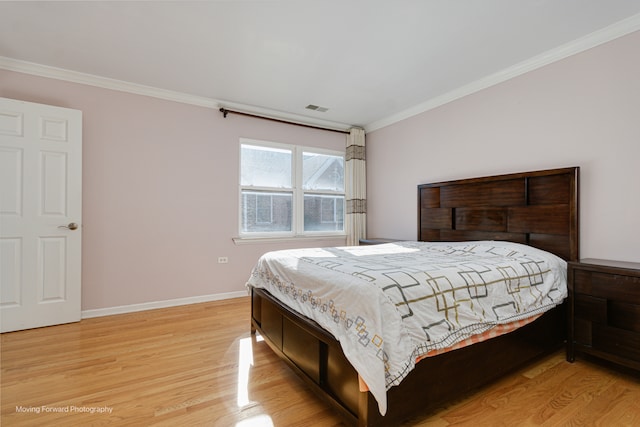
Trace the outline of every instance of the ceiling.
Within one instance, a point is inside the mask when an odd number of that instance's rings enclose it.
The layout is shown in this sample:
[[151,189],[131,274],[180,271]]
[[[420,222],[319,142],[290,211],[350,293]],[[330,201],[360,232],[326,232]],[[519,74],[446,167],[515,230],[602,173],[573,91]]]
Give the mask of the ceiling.
[[[212,104],[310,123],[323,123],[338,129],[356,125],[374,129],[616,37],[640,29],[640,0],[381,0],[237,1],[167,1],[0,2],[0,53],[5,68],[32,63],[110,79],[211,100]],[[325,113],[304,108],[310,104],[326,108]]]

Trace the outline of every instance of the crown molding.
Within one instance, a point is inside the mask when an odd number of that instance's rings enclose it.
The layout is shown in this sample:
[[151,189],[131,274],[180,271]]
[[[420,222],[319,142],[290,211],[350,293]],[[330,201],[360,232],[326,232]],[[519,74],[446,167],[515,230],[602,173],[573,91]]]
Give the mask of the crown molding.
[[135,94],[210,108],[219,108],[219,101],[214,99],[187,94],[183,93],[124,81],[80,72],[5,57],[0,56],[0,68],[11,71],[81,84],[107,89]]
[[565,44],[495,73],[405,110],[373,122],[365,126],[366,132],[371,132],[425,112],[479,91],[566,58],[631,33],[640,30],[640,13],[585,36]]
[[90,74],[0,56],[0,69],[75,83],[150,97],[218,110],[221,107],[228,108],[247,113],[290,122],[339,130],[349,130],[352,126],[348,124],[324,120],[238,103],[193,95],[181,92],[168,90]]

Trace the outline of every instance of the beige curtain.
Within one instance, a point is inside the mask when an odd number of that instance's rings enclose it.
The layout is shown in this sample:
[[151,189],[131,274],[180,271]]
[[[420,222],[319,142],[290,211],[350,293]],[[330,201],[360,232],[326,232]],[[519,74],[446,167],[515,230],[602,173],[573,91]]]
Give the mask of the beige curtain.
[[346,146],[345,169],[345,198],[346,204],[345,227],[345,231],[347,235],[347,245],[358,245],[361,238],[366,238],[366,172],[365,149],[365,133],[363,129],[357,128],[352,128],[347,138]]

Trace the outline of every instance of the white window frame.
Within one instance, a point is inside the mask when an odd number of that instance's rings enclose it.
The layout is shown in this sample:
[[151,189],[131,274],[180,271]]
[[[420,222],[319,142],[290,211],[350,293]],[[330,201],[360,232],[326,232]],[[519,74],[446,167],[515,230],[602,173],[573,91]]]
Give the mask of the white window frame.
[[[345,196],[345,192],[322,190],[303,190],[303,153],[308,152],[341,157],[345,163],[345,152],[320,148],[244,138],[240,138],[238,147],[239,157],[238,192],[239,196],[238,205],[238,234],[241,240],[273,238],[337,237],[347,236],[345,230],[339,231],[304,231],[304,195],[322,195]],[[292,193],[292,230],[288,232],[242,232],[242,194],[243,190],[255,191],[264,190]],[[292,154],[292,163],[291,167],[292,179],[292,189],[269,188],[254,186],[243,186],[241,182],[242,166],[242,145],[248,145],[269,148],[290,150]],[[342,213],[345,217],[346,206]]]

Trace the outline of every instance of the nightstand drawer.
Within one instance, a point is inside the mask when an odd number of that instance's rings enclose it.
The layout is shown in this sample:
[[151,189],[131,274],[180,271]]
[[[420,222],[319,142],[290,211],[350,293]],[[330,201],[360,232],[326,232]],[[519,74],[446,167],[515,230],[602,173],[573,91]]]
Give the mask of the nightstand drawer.
[[574,292],[583,294],[610,299],[624,301],[636,304],[640,304],[640,278],[619,274],[607,274],[585,270],[576,270],[574,277]]
[[617,328],[640,333],[640,305],[636,304],[632,304],[621,302],[613,301],[609,303],[608,318],[608,324]]
[[575,317],[601,323],[607,323],[607,300],[603,298],[598,298],[587,295],[575,293],[575,302],[574,313]]
[[616,328],[599,325],[594,324],[592,334],[592,348],[596,350],[604,352],[627,359],[640,362],[640,334]]

